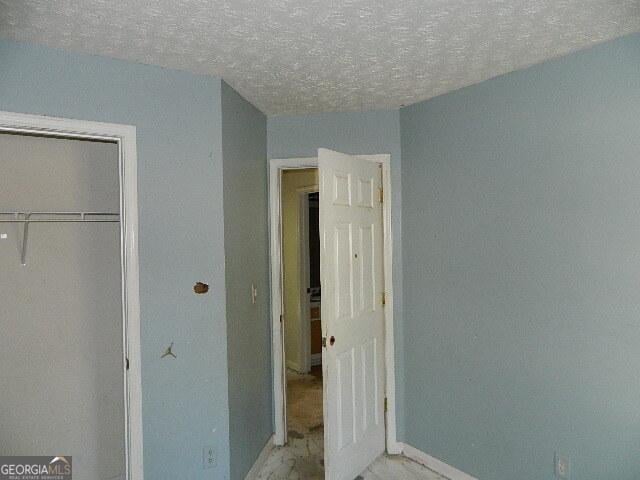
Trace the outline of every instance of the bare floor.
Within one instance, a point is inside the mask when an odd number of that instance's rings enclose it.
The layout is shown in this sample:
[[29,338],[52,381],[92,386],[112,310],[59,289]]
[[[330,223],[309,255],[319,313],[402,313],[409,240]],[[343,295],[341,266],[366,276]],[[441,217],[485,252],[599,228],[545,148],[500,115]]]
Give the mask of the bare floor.
[[321,367],[312,367],[311,375],[298,374],[292,371],[287,371],[287,419],[289,435],[297,433],[322,432],[323,422],[323,389]]
[[[324,480],[323,460],[324,452],[324,439],[322,405],[322,380],[320,371],[314,368],[311,375],[303,375],[292,372],[287,372],[288,445],[274,449],[260,471],[258,480]],[[445,480],[444,478],[404,457],[382,455],[360,475],[357,480]]]

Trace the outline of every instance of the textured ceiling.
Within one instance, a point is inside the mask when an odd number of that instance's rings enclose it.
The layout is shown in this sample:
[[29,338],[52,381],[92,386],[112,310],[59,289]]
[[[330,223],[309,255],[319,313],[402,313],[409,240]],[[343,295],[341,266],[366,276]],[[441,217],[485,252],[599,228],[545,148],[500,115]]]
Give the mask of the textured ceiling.
[[0,0],[0,37],[190,71],[221,76],[263,112],[271,114],[392,108],[415,102],[628,33],[640,31],[640,0],[227,0]]

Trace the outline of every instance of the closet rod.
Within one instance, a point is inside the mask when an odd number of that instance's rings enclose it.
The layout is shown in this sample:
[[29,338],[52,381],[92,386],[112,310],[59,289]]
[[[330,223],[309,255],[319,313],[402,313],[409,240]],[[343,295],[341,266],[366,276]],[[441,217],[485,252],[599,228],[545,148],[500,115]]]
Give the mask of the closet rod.
[[[79,223],[88,222],[92,223],[97,222],[102,222],[119,223],[119,213],[103,212],[0,212],[0,223],[23,223],[23,230],[21,246],[21,265],[26,266],[26,260],[28,233],[28,227],[29,223],[67,223],[74,222]],[[10,219],[2,219],[1,216],[10,216]],[[45,218],[47,217],[55,217],[53,218]]]
[[[5,219],[0,218],[0,223],[6,223],[63,222],[120,222],[119,213],[105,212],[0,212],[0,217],[5,216],[9,216],[13,218]],[[45,218],[49,216],[54,218]],[[64,217],[62,218],[55,218],[56,217]]]

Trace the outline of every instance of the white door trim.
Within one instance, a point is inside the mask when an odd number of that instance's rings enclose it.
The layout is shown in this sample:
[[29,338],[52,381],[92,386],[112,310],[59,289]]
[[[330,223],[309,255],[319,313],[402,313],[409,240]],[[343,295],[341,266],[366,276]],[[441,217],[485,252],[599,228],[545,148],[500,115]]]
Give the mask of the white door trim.
[[[307,158],[273,159],[269,161],[269,209],[271,288],[272,322],[272,351],[274,398],[275,445],[283,445],[287,442],[286,427],[286,405],[285,388],[286,374],[283,364],[284,352],[281,319],[282,312],[281,227],[281,170],[291,169],[318,168],[317,156]],[[385,394],[387,399],[386,426],[386,446],[388,454],[400,454],[402,450],[396,438],[395,354],[394,350],[394,321],[393,310],[394,300],[393,289],[392,232],[391,157],[388,153],[378,155],[355,155],[357,157],[382,164],[384,197],[383,210],[384,236],[384,264],[386,301],[385,316]]]
[[[61,136],[82,139],[107,140],[116,142],[119,148],[121,237],[122,291],[123,305],[123,346],[125,357],[123,361],[123,371],[125,403],[126,480],[144,480],[143,451],[141,369],[139,282],[138,241],[137,161],[136,132],[135,126],[94,122],[0,111],[0,132],[29,133],[36,133],[40,135]],[[126,358],[129,362],[129,370],[126,369]]]
[[309,294],[307,292],[307,286],[304,280],[309,278],[310,262],[308,245],[309,237],[308,208],[309,204],[308,197],[309,193],[319,192],[318,184],[310,186],[297,188],[299,214],[298,218],[299,262],[299,308],[300,330],[300,341],[299,345],[301,346],[299,367],[302,372],[308,373],[311,369],[311,346],[310,337],[311,333],[310,320]]

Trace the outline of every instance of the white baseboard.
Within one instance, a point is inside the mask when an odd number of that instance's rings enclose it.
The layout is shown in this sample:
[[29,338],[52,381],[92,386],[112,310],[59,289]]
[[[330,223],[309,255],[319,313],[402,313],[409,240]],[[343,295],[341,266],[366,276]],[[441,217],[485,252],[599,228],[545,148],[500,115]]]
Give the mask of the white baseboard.
[[322,353],[318,353],[314,354],[311,354],[311,366],[317,366],[322,364]]
[[[474,477],[427,454],[405,443],[397,442],[397,446],[401,449],[402,455],[416,462],[445,477],[450,480],[479,480]],[[276,447],[274,443],[274,436],[271,436],[263,448],[251,469],[246,475],[245,480],[256,480],[261,470],[272,451]]]
[[274,436],[272,435],[267,442],[260,453],[254,464],[250,470],[246,475],[245,480],[253,480],[257,479],[261,469],[264,465],[270,454],[275,447],[274,440]]
[[287,368],[296,372],[300,372],[301,370],[299,365],[295,362],[291,360],[287,359],[286,362],[286,366]]
[[402,450],[402,454],[408,458],[451,480],[479,480],[474,477],[427,454],[405,443],[401,443]]

